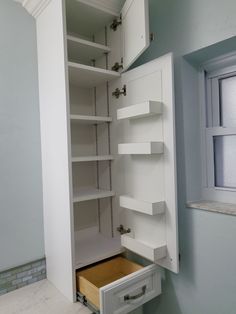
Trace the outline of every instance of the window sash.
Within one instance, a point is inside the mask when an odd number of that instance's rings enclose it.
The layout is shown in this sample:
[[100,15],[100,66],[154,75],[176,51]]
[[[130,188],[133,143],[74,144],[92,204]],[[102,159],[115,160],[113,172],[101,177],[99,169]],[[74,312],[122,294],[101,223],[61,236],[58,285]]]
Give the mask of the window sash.
[[216,187],[215,184],[215,175],[214,154],[214,136],[215,136],[236,135],[236,128],[234,128],[214,127],[216,128],[206,128],[205,134],[206,138],[206,151],[207,159],[206,157],[207,167],[207,186],[216,190],[229,191],[231,191],[236,192],[236,188],[232,188]]

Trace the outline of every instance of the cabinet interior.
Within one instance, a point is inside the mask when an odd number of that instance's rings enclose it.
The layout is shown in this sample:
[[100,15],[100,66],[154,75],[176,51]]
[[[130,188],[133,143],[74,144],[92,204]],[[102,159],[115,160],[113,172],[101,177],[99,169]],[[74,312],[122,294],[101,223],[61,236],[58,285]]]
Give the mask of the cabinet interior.
[[92,6],[86,3],[74,0],[66,0],[67,45],[69,72],[69,84],[71,139],[71,148],[74,218],[75,242],[75,265],[77,269],[122,252],[120,239],[116,232],[117,223],[114,222],[113,211],[113,197],[115,193],[112,189],[111,164],[114,157],[111,153],[110,123],[112,122],[109,105],[109,92],[108,81],[121,75],[110,69],[112,49],[110,40],[111,34],[110,24],[117,17],[117,13]]

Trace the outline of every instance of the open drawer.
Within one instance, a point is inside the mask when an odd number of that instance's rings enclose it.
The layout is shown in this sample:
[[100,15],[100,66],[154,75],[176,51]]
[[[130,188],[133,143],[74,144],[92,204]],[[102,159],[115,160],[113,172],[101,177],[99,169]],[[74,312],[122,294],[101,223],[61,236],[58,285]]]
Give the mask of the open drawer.
[[152,265],[145,267],[141,266],[122,257],[116,257],[112,259],[87,268],[84,270],[77,272],[77,290],[86,297],[87,301],[100,310],[100,314],[125,314],[137,308],[143,304],[157,296],[161,293],[161,277],[157,265]]

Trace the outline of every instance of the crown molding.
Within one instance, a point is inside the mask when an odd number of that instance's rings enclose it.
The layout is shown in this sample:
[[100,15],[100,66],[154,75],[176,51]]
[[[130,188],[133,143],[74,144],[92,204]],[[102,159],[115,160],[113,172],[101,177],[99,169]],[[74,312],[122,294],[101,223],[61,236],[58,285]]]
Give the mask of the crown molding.
[[20,3],[28,12],[30,14],[35,18],[37,18],[42,12],[45,8],[50,2],[52,0],[13,0],[16,2]]
[[[33,17],[37,18],[42,12],[45,8],[50,2],[52,0],[13,0],[16,2],[21,4]],[[85,3],[89,5],[97,7],[101,7],[105,10],[110,10],[117,13],[118,14],[124,2],[124,0],[80,0],[80,2]]]
[[122,7],[125,1],[126,0],[78,0],[78,1],[94,7],[100,8],[104,10],[105,11],[109,11],[113,12],[118,15],[119,14]]

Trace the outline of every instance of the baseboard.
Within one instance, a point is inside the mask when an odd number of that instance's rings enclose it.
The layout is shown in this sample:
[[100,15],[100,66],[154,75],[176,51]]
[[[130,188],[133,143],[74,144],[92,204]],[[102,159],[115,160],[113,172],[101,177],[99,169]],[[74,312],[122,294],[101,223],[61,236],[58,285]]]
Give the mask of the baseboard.
[[42,280],[46,278],[46,259],[44,258],[39,260],[37,260],[11,269],[5,270],[7,271],[0,272],[0,295],[2,295],[20,288],[36,282]]

